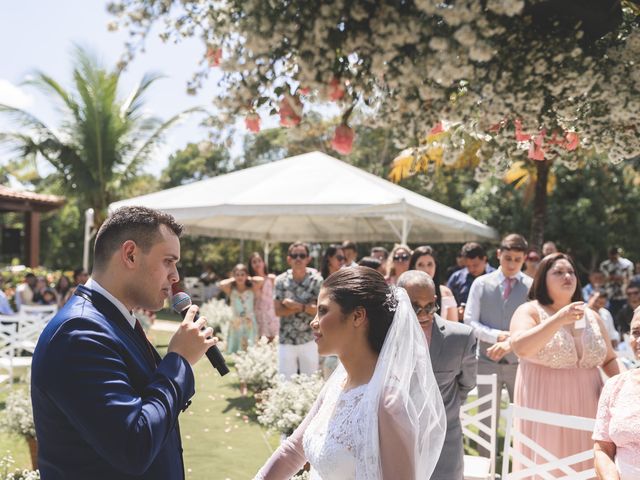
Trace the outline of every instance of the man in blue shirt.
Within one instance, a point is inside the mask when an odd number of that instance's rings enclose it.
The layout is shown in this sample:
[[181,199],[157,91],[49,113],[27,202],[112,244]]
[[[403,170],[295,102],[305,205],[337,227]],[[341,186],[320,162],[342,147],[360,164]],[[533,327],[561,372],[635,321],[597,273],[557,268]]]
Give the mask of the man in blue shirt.
[[[469,242],[464,245],[461,250],[461,255],[464,259],[465,267],[453,273],[449,279],[447,285],[452,291],[458,305],[462,307],[466,304],[471,286],[475,278],[495,270],[492,266],[488,264],[486,251],[481,245],[475,242]],[[463,315],[465,309],[461,308],[459,313]]]
[[0,275],[0,314],[5,315],[12,315],[15,313],[12,309],[6,296],[3,290],[4,283],[4,279]]

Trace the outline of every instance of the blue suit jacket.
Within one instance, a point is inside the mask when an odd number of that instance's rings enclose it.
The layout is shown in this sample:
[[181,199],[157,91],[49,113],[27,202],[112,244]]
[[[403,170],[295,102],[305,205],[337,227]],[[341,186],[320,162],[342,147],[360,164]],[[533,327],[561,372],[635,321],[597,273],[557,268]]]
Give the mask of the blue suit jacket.
[[123,479],[173,480],[185,478],[178,421],[178,415],[194,393],[194,379],[192,370],[186,359],[175,353],[170,353],[162,360],[154,350],[153,356],[145,342],[133,329],[114,304],[98,293],[80,285],[72,298],[49,323],[40,337],[33,357],[31,391],[36,432],[39,446],[38,459],[42,480],[110,480]]

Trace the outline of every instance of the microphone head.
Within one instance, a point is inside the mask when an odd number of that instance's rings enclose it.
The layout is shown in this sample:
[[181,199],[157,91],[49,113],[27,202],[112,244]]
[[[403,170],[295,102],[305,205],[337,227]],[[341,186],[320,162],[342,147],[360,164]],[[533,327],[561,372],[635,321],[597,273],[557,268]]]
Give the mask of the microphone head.
[[192,305],[192,302],[190,297],[187,293],[183,292],[179,292],[172,296],[172,308],[175,312],[179,314]]

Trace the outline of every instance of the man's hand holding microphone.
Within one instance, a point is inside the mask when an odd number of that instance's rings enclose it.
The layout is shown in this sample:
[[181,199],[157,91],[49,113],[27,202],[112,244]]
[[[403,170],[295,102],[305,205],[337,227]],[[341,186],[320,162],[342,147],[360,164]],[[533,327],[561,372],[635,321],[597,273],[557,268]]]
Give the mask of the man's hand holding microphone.
[[209,349],[217,344],[218,340],[213,334],[213,329],[207,326],[207,322],[206,317],[200,317],[194,321],[199,309],[195,304],[190,306],[186,314],[178,329],[171,339],[168,348],[168,352],[174,352],[180,355],[188,361],[191,366],[194,366]]

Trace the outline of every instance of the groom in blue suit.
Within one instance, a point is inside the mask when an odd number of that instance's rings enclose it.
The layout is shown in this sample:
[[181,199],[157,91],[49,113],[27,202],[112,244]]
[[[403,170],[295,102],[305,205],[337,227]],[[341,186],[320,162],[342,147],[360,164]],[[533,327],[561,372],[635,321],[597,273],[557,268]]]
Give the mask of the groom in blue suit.
[[79,286],[74,295],[47,326],[39,339],[32,362],[32,399],[36,432],[39,447],[38,460],[42,480],[168,480],[185,479],[178,416],[188,405],[194,393],[194,379],[192,367],[216,341],[210,328],[205,328],[205,318],[192,322],[198,307],[192,307],[170,342],[167,355],[162,359],[148,341],[132,311],[136,308],[159,310],[171,292],[171,285],[179,280],[176,267],[180,254],[179,237],[182,229],[170,215],[140,207],[126,207],[116,211],[100,228],[95,241],[93,275],[85,286]]

